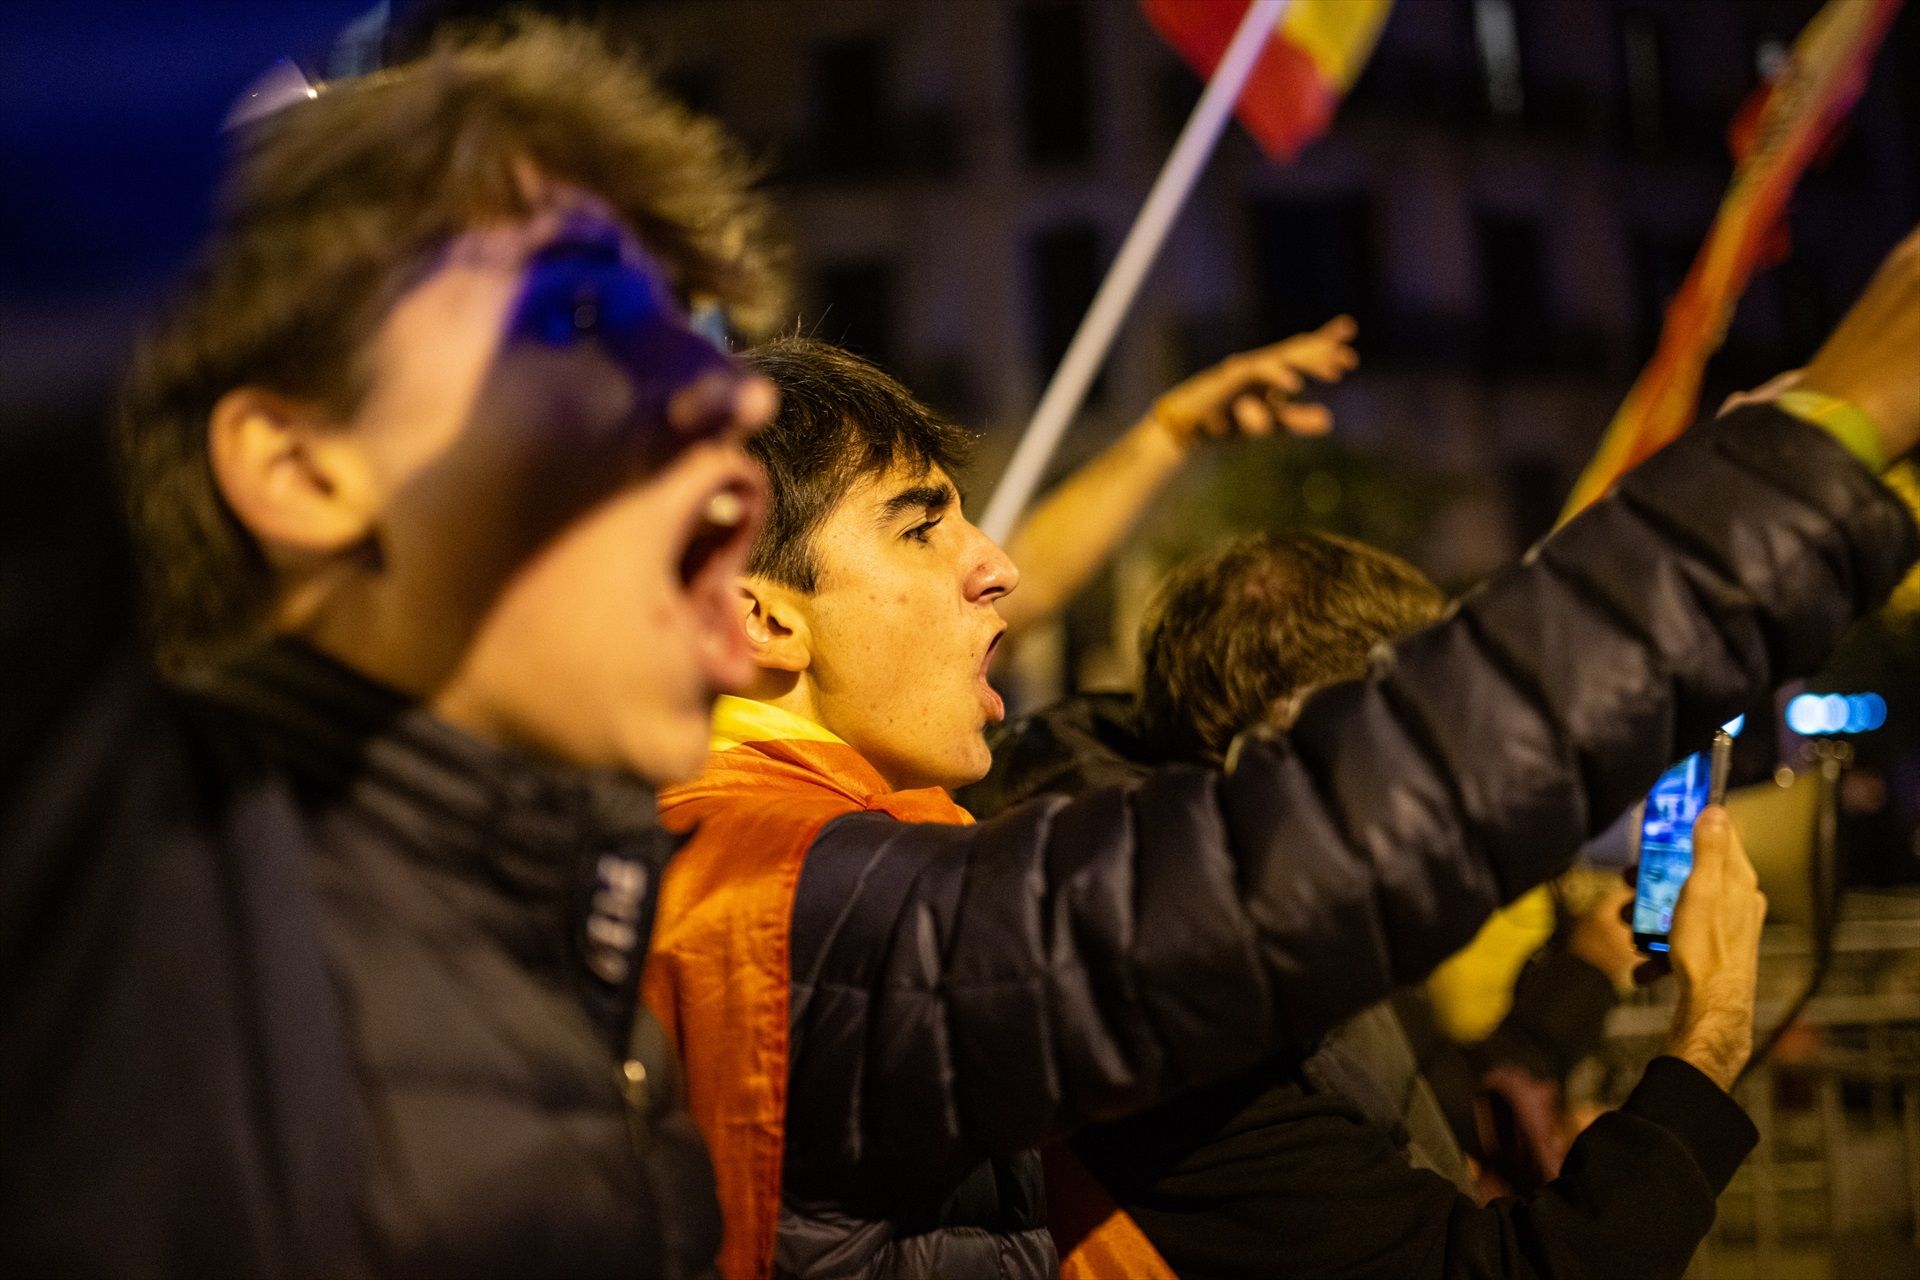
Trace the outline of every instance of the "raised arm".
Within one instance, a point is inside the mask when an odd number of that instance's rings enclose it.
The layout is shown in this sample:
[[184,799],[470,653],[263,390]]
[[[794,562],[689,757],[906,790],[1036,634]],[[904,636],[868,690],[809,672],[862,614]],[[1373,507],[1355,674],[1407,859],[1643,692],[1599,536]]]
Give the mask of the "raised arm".
[[1388,1124],[1345,1096],[1311,1084],[1313,1073],[1259,1068],[1146,1113],[1078,1134],[1073,1146],[1180,1275],[1396,1276],[1406,1280],[1593,1280],[1630,1275],[1646,1280],[1681,1277],[1713,1220],[1716,1200],[1758,1135],[1725,1088],[1750,1048],[1759,940],[1765,905],[1753,869],[1723,810],[1710,809],[1697,827],[1696,862],[1674,915],[1673,953],[1680,990],[1668,1053],[1652,1063],[1624,1106],[1603,1115],[1576,1141],[1555,1178],[1529,1192],[1481,1205],[1432,1173],[1415,1169]]
[[1671,1058],[1658,1058],[1621,1109],[1602,1114],[1574,1143],[1558,1176],[1531,1194],[1478,1204],[1445,1178],[1412,1165],[1395,1133],[1339,1096],[1239,1080],[1199,1091],[1140,1117],[1097,1128],[1073,1142],[1074,1149],[1180,1275],[1425,1280],[1678,1280],[1712,1224],[1716,1199],[1757,1137],[1739,1106],[1696,1071]]
[[1007,550],[1022,572],[1022,587],[1000,605],[1013,634],[1056,616],[1105,564],[1153,499],[1205,439],[1236,435],[1265,436],[1281,429],[1294,436],[1317,436],[1331,429],[1332,419],[1324,406],[1293,400],[1308,378],[1335,383],[1358,364],[1350,343],[1357,329],[1350,317],[1340,316],[1311,332],[1230,358],[1182,382],[1158,398],[1149,412],[1117,441],[1056,487],[1012,533]]

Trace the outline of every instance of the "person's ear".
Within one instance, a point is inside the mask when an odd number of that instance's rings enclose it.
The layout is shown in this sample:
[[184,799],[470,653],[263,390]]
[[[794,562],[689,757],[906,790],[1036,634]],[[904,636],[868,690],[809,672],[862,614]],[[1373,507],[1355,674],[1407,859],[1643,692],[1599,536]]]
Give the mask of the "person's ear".
[[798,674],[810,667],[812,654],[803,597],[796,591],[758,576],[740,578],[739,587],[743,624],[755,663],[762,668]]
[[259,541],[270,561],[304,561],[334,556],[364,541],[372,531],[378,506],[368,461],[351,434],[304,403],[260,388],[242,387],[222,395],[210,415],[207,442],[210,464],[217,488],[244,527]]

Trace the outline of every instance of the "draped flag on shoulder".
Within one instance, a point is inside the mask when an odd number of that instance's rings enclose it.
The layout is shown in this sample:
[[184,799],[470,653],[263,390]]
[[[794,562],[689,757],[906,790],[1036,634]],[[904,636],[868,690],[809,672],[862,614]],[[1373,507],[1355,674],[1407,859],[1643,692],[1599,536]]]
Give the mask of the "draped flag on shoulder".
[[1734,177],[1700,252],[1667,308],[1658,345],[1609,426],[1594,457],[1580,477],[1562,513],[1563,522],[1606,493],[1624,473],[1678,436],[1694,418],[1704,364],[1722,343],[1733,309],[1754,269],[1776,258],[1783,243],[1781,216],[1802,172],[1823,148],[1863,90],[1875,52],[1903,0],[1828,0],[1797,38],[1786,62],[1738,113],[1731,131],[1735,163]]
[[[1327,129],[1338,103],[1363,69],[1387,17],[1392,0],[1293,0],[1284,13],[1244,88],[1236,109],[1239,119],[1270,157],[1289,161]],[[1211,76],[1247,9],[1249,0],[1142,0],[1147,19],[1203,79]]]

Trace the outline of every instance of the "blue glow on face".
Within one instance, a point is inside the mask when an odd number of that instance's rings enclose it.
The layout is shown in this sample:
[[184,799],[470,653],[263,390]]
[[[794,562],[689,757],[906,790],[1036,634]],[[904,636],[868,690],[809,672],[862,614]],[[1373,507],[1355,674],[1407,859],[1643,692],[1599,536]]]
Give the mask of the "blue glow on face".
[[1884,697],[1877,692],[1858,694],[1801,694],[1790,700],[1786,708],[1785,717],[1788,728],[1803,736],[1814,736],[1870,732],[1883,728],[1888,714]]
[[592,338],[616,343],[636,335],[650,325],[678,320],[676,308],[650,264],[624,261],[618,246],[571,241],[554,245],[538,254],[531,264],[513,322],[514,332],[553,346],[567,346]]
[[[603,219],[582,214],[572,219],[554,242],[532,254],[519,296],[508,323],[507,339],[560,349],[590,348],[616,363],[632,382],[635,422],[655,429],[666,426],[666,405],[675,392],[715,372],[745,376],[723,347],[693,328],[663,269],[631,238]],[[678,434],[697,438],[725,421],[724,413],[710,423],[682,426]]]

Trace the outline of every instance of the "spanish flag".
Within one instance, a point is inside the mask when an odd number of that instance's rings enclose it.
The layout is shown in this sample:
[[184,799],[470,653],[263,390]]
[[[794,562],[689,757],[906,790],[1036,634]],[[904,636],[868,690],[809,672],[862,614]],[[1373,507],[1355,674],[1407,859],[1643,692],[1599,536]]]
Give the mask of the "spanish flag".
[[1667,309],[1657,349],[1629,392],[1563,510],[1563,522],[1606,493],[1621,475],[1678,436],[1694,419],[1705,362],[1721,344],[1735,306],[1753,270],[1778,258],[1783,241],[1782,214],[1803,170],[1823,149],[1862,91],[1874,56],[1902,0],[1828,0],[1797,38],[1787,61],[1735,117],[1731,140],[1736,163],[1734,177],[1700,252]]
[[[1357,79],[1380,34],[1393,0],[1292,0],[1254,68],[1237,106],[1238,118],[1272,159],[1289,160],[1327,129],[1339,101]],[[1142,0],[1148,20],[1202,78],[1211,77],[1246,12],[1250,0]]]

